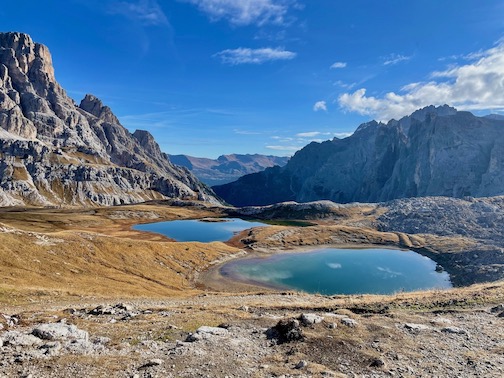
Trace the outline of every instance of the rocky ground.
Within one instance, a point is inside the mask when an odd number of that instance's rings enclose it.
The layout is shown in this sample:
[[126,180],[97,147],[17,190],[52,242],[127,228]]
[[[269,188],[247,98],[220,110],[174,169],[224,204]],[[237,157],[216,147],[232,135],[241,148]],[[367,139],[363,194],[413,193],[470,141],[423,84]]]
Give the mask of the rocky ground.
[[34,309],[31,305],[16,312],[2,310],[0,341],[0,377],[61,377],[65,376],[158,377],[421,377],[501,377],[504,373],[504,305],[495,302],[503,299],[503,283],[457,294],[432,293],[421,296],[387,297],[323,297],[295,293],[235,295],[207,294],[184,299],[138,300],[119,303],[79,303],[78,307],[56,306]]

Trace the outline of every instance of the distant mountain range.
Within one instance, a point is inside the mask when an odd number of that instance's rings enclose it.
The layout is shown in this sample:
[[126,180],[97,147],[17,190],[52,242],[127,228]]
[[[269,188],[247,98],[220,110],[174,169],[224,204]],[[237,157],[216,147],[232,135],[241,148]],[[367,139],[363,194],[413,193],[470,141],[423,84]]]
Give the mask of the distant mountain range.
[[240,177],[245,175],[262,171],[267,168],[275,166],[284,166],[290,158],[255,154],[248,154],[244,155],[240,154],[231,154],[229,155],[222,155],[215,159],[201,158],[184,155],[169,155],[169,158],[172,163],[187,168],[203,182],[211,186],[225,184],[236,180]]
[[56,81],[50,53],[46,46],[34,42],[26,33],[0,33],[0,206],[32,205],[51,206],[115,205],[170,197],[218,202],[212,191],[185,168],[174,166],[147,131],[136,131],[132,134],[122,126],[109,107],[103,105],[101,101],[92,95],[86,95],[78,106]]
[[468,196],[480,197],[504,194],[504,118],[498,115],[478,117],[468,112],[460,111],[445,105],[440,107],[429,106],[399,120],[392,120],[385,124],[374,121],[360,125],[353,135],[344,139],[335,139],[319,143],[312,142],[296,153],[284,167],[269,168],[262,172],[245,176],[234,182],[213,188],[217,194],[233,205],[263,205],[292,200],[303,202],[326,199],[341,203],[358,202],[376,202],[408,197],[435,196],[461,197]]

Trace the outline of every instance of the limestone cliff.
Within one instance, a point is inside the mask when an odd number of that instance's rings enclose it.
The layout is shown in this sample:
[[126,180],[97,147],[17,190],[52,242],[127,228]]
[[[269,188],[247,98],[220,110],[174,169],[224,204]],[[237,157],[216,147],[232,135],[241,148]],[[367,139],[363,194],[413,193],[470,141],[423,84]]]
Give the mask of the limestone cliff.
[[33,42],[29,35],[19,33],[0,33],[0,206],[25,205],[111,205],[171,197],[216,201],[212,191],[193,176],[187,169],[173,165],[148,132],[138,131],[132,134],[122,126],[109,107],[103,105],[101,101],[92,95],[86,95],[79,106],[71,99],[56,81],[49,51],[44,45]]
[[326,199],[341,203],[356,202],[377,202],[409,197],[436,196],[461,197],[468,196],[480,197],[504,194],[504,121],[498,117],[477,117],[468,112],[462,112],[448,106],[437,107],[429,106],[399,120],[391,120],[386,124],[373,121],[361,125],[352,136],[344,139],[335,139],[321,143],[311,143],[296,153],[285,167],[268,169],[263,172],[246,176],[233,183],[214,187],[215,192],[227,201],[235,205],[261,205],[290,200],[303,202]]

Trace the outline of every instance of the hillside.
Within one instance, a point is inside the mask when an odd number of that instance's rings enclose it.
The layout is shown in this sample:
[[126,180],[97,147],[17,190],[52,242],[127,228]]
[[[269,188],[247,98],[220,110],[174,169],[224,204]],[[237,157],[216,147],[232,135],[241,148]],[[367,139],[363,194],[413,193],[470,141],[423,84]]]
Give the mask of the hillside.
[[284,166],[290,158],[256,154],[231,154],[229,155],[222,155],[215,159],[202,158],[185,155],[169,155],[170,161],[174,164],[188,168],[191,172],[203,182],[210,186],[225,184],[236,180],[244,175],[262,171],[267,168],[275,166]]
[[51,56],[46,46],[33,42],[29,35],[19,33],[0,33],[0,206],[12,206],[33,205],[53,206],[112,205],[172,197],[203,200],[216,202],[212,191],[198,180],[187,170],[173,165],[148,132],[138,130],[132,134],[122,126],[110,109],[94,96],[87,94],[78,106],[56,81]]
[[392,120],[385,124],[374,121],[362,124],[351,137],[317,143],[313,142],[297,152],[283,168],[275,167],[256,174],[244,176],[236,182],[214,187],[216,193],[230,203],[237,206],[270,204],[290,200],[301,202],[326,199],[341,203],[360,202],[377,202],[409,197],[444,196],[461,198],[467,196],[480,197],[504,194],[504,121],[498,117],[477,117],[470,113],[459,111],[446,105],[441,107],[427,107],[399,120]]

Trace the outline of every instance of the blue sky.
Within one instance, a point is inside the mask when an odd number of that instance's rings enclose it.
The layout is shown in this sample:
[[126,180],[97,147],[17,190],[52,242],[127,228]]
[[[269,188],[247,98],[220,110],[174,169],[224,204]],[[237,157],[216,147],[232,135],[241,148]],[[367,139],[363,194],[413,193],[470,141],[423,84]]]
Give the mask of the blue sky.
[[36,41],[48,46],[52,54],[57,79],[77,103],[87,92],[96,95],[111,107],[127,129],[149,129],[166,153],[210,157],[231,153],[255,153],[289,155],[313,140],[319,141],[348,135],[361,123],[371,119],[386,120],[403,116],[422,106],[448,104],[480,114],[504,112],[504,2],[488,0],[387,0],[68,0],[54,1],[26,0],[5,2],[0,9],[0,30],[27,32]]

